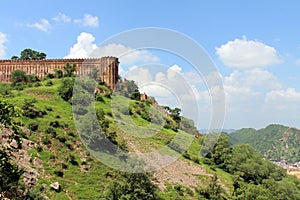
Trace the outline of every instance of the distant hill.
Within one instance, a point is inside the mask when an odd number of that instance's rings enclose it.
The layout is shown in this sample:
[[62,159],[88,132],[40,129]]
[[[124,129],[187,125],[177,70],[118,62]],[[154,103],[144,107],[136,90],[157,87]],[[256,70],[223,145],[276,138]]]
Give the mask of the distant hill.
[[229,134],[230,141],[234,144],[239,144],[244,143],[249,144],[252,146],[266,158],[276,161],[286,160],[286,161],[291,163],[300,161],[300,151],[299,147],[300,141],[300,130],[296,128],[284,126],[282,125],[273,124],[258,130],[251,128],[245,128],[241,129]]
[[200,129],[199,132],[204,134],[210,132],[214,132],[219,133],[224,132],[229,134],[237,130],[233,129],[221,129],[223,130],[217,129]]

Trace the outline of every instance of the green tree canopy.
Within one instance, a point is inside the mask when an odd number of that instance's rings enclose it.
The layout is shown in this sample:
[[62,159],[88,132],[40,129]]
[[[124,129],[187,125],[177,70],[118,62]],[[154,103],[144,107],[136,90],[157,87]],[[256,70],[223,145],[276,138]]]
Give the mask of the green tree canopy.
[[28,49],[25,49],[21,52],[20,57],[21,60],[41,60],[46,59],[46,54],[42,52],[40,52],[30,49],[26,48]]

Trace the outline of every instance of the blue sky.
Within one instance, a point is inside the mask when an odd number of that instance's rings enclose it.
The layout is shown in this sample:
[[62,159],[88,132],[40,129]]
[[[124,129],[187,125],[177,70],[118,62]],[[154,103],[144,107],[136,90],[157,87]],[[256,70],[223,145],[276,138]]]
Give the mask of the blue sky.
[[[101,42],[110,37],[121,32],[137,28],[150,27],[159,27],[174,30],[187,35],[201,45],[216,65],[224,86],[226,97],[226,111],[225,128],[234,128],[249,127],[260,128],[272,123],[278,123],[290,126],[300,127],[300,38],[300,14],[298,1],[189,1],[185,2],[167,1],[104,1],[100,0],[78,1],[47,1],[43,0],[35,1],[13,1],[1,1],[0,26],[0,58],[7,59],[14,55],[18,55],[25,48],[30,48],[47,53],[48,58],[77,57],[87,57]],[[133,57],[137,60],[124,60],[121,64],[122,72],[130,78],[138,77],[129,71],[135,69],[139,79],[148,79],[142,76],[150,72],[146,70],[139,70],[138,64],[155,62],[168,66],[164,73],[168,73],[168,67],[182,76],[190,80],[189,84],[195,93],[200,111],[199,128],[207,128],[209,121],[209,104],[209,94],[213,94],[213,88],[208,88],[206,92],[199,81],[192,81],[193,72],[189,64],[173,56],[149,50],[136,53]],[[125,50],[129,48],[115,44],[100,52],[111,52]],[[176,105],[174,97],[162,102]],[[151,89],[143,89],[151,94]],[[152,95],[158,93],[157,89]]]

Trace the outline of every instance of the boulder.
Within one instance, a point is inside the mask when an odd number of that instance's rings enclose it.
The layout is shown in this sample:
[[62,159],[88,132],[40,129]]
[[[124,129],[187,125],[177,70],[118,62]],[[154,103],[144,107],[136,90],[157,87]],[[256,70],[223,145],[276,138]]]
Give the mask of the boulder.
[[55,190],[56,192],[60,192],[61,191],[61,187],[59,183],[60,182],[55,182],[51,184],[50,185],[51,189]]

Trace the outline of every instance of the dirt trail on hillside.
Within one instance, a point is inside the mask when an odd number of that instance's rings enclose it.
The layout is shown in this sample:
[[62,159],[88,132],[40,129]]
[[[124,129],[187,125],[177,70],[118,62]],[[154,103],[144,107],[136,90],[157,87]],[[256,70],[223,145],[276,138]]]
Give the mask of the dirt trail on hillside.
[[[134,153],[140,158],[145,161],[146,165],[151,167],[152,169],[156,169],[153,174],[155,179],[156,179],[154,183],[162,190],[166,189],[165,183],[167,182],[173,185],[178,184],[191,187],[199,185],[201,182],[199,178],[199,175],[203,176],[212,177],[212,175],[206,172],[205,168],[184,160],[169,155],[165,155],[159,154],[160,153],[153,148],[153,153],[152,157],[146,157],[150,155],[142,154],[140,150],[141,147],[132,140],[127,140],[127,144],[129,148],[133,150]],[[156,163],[153,162],[156,161]]]

